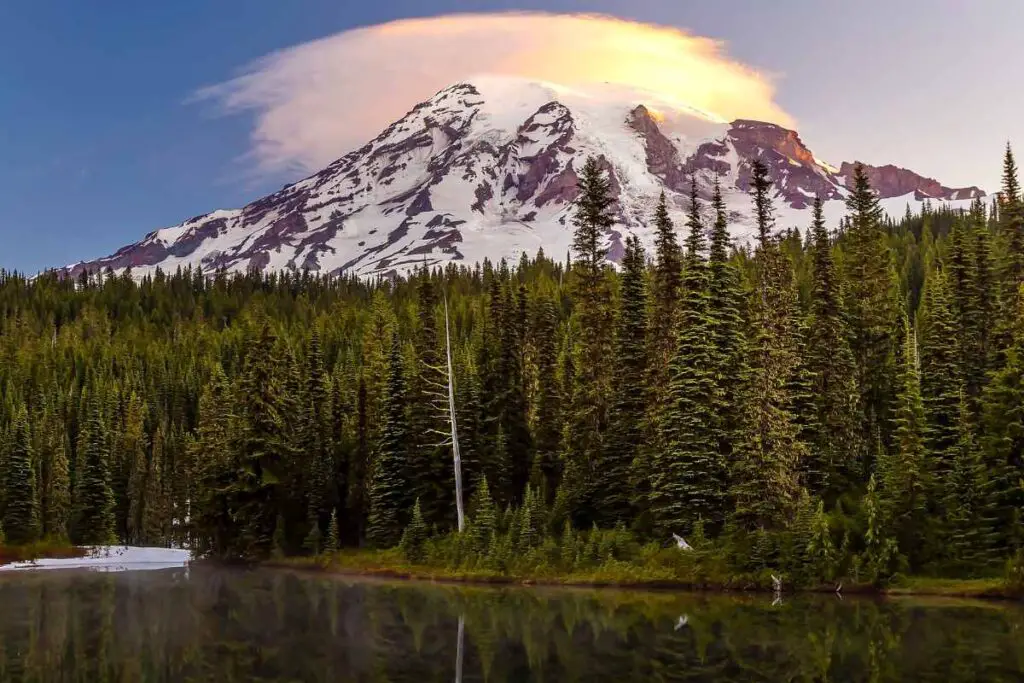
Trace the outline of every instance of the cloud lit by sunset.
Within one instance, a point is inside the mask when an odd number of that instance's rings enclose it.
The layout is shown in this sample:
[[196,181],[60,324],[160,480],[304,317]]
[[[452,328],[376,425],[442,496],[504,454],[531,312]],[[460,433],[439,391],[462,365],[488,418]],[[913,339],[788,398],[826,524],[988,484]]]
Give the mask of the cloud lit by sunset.
[[605,16],[518,13],[478,15],[466,14],[402,21],[348,31],[274,53],[255,63],[236,79],[199,91],[198,97],[217,101],[227,113],[254,112],[253,152],[262,170],[315,170],[377,134],[381,129],[442,88],[473,75],[485,73],[533,78],[571,86],[601,81],[657,92],[660,100],[709,111],[724,119],[751,118],[792,125],[792,119],[775,103],[772,79],[729,57],[722,43],[667,27],[629,22]]

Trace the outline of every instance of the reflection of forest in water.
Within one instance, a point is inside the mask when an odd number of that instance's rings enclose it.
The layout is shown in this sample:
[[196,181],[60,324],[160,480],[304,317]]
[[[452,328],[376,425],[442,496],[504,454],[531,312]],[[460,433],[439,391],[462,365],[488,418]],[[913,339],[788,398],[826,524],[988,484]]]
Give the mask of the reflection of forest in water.
[[0,681],[397,681],[671,681],[1019,681],[1024,680],[1024,610],[1006,605],[917,600],[883,601],[835,597],[792,597],[773,607],[771,597],[535,589],[499,589],[364,582],[272,571],[246,572],[194,567],[190,570],[121,574],[47,573],[0,576]]

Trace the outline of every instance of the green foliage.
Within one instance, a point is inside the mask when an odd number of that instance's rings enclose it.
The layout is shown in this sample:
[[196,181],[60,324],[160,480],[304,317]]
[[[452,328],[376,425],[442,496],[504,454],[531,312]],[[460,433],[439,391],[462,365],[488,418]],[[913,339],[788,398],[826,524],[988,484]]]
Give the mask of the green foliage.
[[[758,243],[731,245],[726,210],[718,187],[707,210],[691,195],[683,255],[670,217],[686,198],[668,192],[654,213],[654,264],[647,264],[637,239],[615,228],[614,168],[595,158],[580,173],[572,263],[525,255],[515,264],[456,265],[378,280],[288,272],[235,275],[184,270],[141,278],[93,273],[75,279],[0,275],[0,520],[16,535],[35,511],[30,536],[89,543],[187,544],[206,557],[253,560],[367,545],[395,553],[418,497],[427,534],[420,563],[491,573],[631,575],[770,587],[772,572],[791,585],[890,580],[900,571],[969,576],[993,573],[1024,544],[1024,319],[1012,269],[1019,188],[1010,163],[1007,200],[964,212],[939,205],[901,218],[884,216],[863,168],[854,175],[847,218],[827,226],[819,207],[807,235],[774,225],[771,178],[761,163],[751,169]],[[451,534],[455,522],[439,300],[448,301],[455,395],[469,523],[465,534]],[[605,259],[620,234],[626,248],[616,269]],[[695,550],[681,553],[669,533],[682,534]]]
[[0,524],[8,544],[15,545],[26,545],[39,539],[40,530],[38,513],[36,480],[34,468],[32,447],[26,413],[22,412],[18,414],[6,456],[4,490],[4,513]]
[[424,554],[424,546],[428,537],[428,531],[423,516],[419,499],[417,499],[414,505],[411,519],[402,536],[399,546],[405,556],[411,561],[415,562],[421,560]]

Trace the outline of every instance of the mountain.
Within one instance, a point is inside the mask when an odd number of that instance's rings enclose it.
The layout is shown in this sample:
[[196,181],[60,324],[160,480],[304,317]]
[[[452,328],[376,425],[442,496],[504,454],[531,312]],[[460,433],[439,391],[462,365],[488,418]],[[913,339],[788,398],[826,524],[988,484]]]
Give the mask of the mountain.
[[[198,264],[205,270],[306,269],[323,273],[388,274],[453,260],[469,262],[536,253],[539,248],[558,258],[566,254],[572,239],[571,215],[578,171],[587,155],[597,155],[610,174],[621,223],[608,235],[609,257],[617,261],[625,232],[636,232],[648,246],[654,237],[648,223],[659,195],[665,190],[681,223],[691,175],[696,177],[701,196],[709,198],[715,177],[720,179],[737,240],[753,234],[748,187],[751,160],[759,158],[767,164],[777,192],[778,228],[809,225],[809,206],[815,195],[825,198],[826,216],[834,222],[842,215],[854,164],[843,162],[837,169],[817,159],[796,132],[764,121],[737,120],[730,123],[649,92],[604,84],[581,89],[506,77],[482,77],[446,88],[385,129],[379,136],[314,175],[237,210],[219,210],[152,233],[108,257],[67,266],[66,273],[131,267],[134,275]],[[960,204],[985,195],[978,187],[952,188],[899,167],[864,165],[888,212],[900,214],[926,200]]]

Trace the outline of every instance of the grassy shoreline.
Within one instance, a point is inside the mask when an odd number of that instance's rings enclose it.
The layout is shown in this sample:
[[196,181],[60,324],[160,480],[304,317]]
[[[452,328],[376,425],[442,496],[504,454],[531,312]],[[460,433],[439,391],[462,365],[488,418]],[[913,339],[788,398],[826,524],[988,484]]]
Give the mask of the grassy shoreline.
[[[619,569],[604,568],[586,572],[519,574],[498,572],[484,569],[464,570],[408,563],[397,551],[344,551],[332,556],[279,558],[263,562],[261,566],[316,572],[342,576],[474,585],[608,588],[702,592],[771,592],[770,586],[742,577],[723,582],[695,581],[669,576],[657,571],[649,573],[635,566],[624,566]],[[905,577],[884,589],[866,584],[843,585],[842,593],[848,595],[872,595],[886,597],[902,597],[921,596],[1021,601],[1024,595],[1010,591],[1003,579],[954,579],[923,577]],[[835,593],[835,586],[788,588],[786,592],[805,593]]]
[[45,559],[62,559],[77,558],[85,556],[87,550],[72,545],[66,542],[42,541],[31,544],[18,546],[0,545],[0,566],[7,564]]

